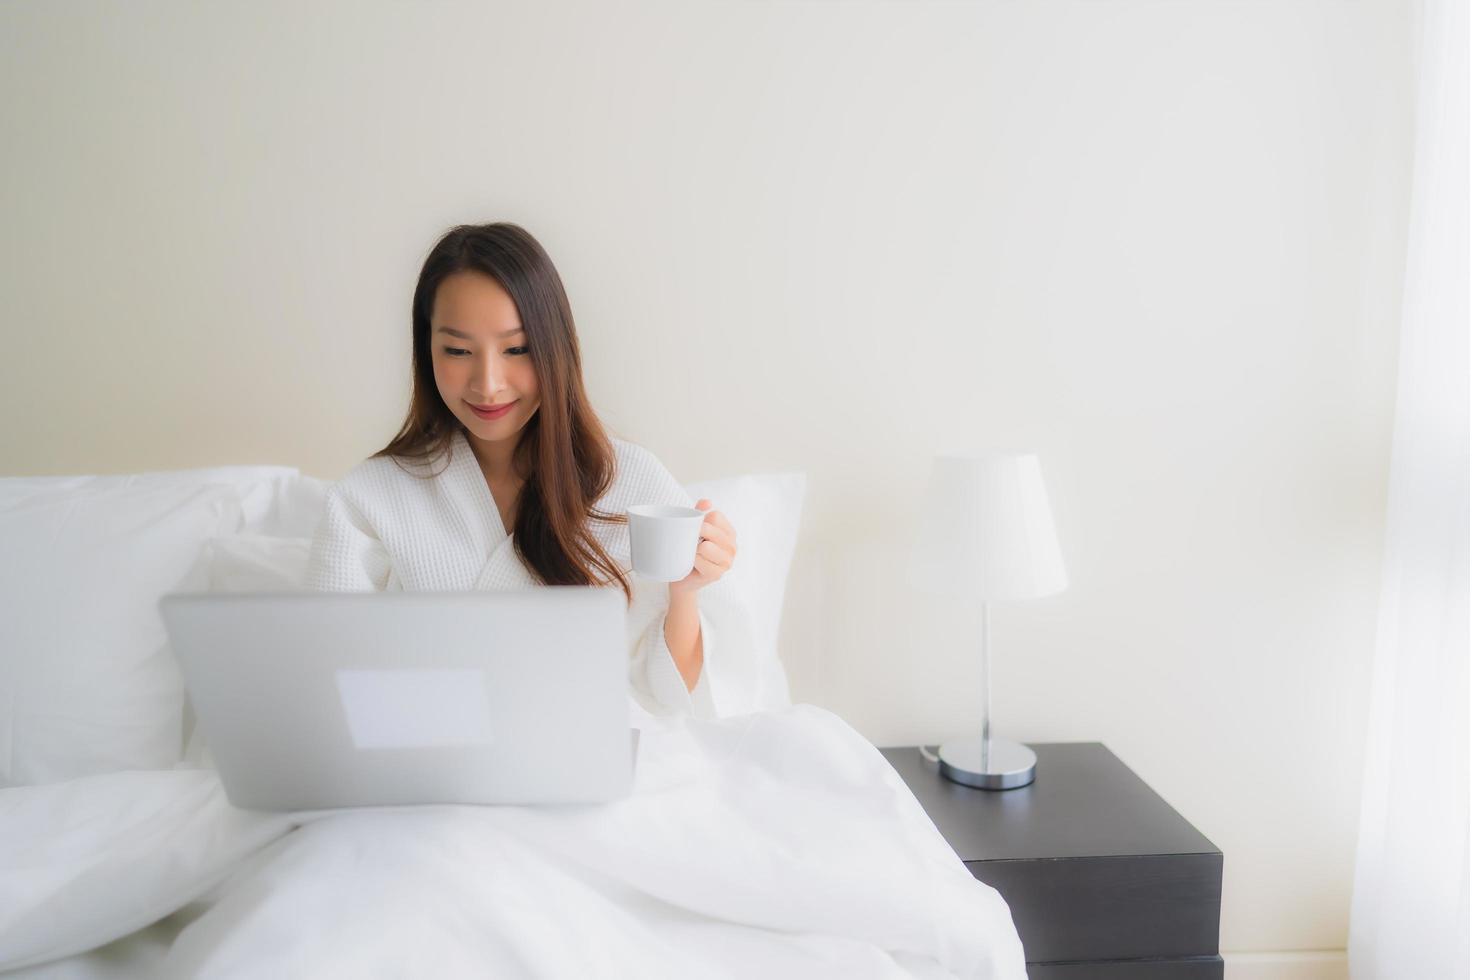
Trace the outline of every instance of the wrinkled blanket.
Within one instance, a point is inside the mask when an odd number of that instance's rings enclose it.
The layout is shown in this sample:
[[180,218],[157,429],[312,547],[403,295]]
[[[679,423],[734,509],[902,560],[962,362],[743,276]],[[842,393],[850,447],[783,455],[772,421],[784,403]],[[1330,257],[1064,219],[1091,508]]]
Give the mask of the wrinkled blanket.
[[[22,976],[129,976],[122,965],[108,973],[78,954],[126,936],[188,906],[188,921],[147,966],[146,975],[172,977],[725,977],[1025,979],[1024,955],[1007,906],[996,891],[972,877],[879,751],[837,716],[811,704],[711,721],[655,718],[630,701],[632,723],[642,729],[634,791],[627,799],[596,805],[386,807],[270,814],[232,808],[212,768],[113,773],[58,784],[0,789],[0,970],[50,963]],[[49,972],[88,962],[96,972]]]

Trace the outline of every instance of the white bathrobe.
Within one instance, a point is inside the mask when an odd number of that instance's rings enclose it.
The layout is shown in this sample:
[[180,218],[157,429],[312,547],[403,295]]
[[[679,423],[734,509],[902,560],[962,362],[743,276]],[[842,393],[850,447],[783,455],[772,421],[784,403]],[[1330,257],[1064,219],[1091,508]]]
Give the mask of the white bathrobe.
[[[460,591],[532,588],[538,585],[518,557],[483,474],[463,432],[455,432],[446,467],[442,456],[427,465],[381,457],[365,459],[328,489],[324,514],[315,530],[306,577],[307,589],[331,591]],[[748,608],[721,580],[697,592],[704,664],[693,692],[686,687],[663,636],[669,586],[633,575],[633,601],[626,620],[630,688],[638,703],[651,714],[709,719],[758,710],[759,658]],[[687,492],[650,451],[615,438],[615,480],[596,506],[604,513],[622,513],[632,504],[694,505]],[[625,571],[632,567],[627,526],[593,521],[593,534]]]

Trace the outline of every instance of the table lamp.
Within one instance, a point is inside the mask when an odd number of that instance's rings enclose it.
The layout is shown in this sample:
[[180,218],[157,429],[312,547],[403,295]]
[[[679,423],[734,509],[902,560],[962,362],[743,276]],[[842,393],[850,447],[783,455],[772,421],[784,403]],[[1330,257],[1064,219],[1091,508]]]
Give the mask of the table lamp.
[[950,780],[981,789],[1008,789],[1027,785],[1035,779],[1036,755],[1030,748],[1014,740],[992,737],[990,730],[989,602],[1045,597],[1066,590],[1068,583],[1037,456],[1033,453],[996,451],[964,454],[943,454],[935,457],[909,569],[911,583],[923,592],[979,601],[981,613],[980,641],[982,704],[979,735],[944,742],[937,753],[940,772]]

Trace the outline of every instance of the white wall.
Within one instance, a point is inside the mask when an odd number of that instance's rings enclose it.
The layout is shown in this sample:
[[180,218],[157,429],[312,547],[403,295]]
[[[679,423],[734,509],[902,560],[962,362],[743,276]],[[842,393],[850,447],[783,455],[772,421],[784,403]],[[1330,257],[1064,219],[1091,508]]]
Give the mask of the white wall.
[[896,570],[934,450],[959,445],[1033,448],[1041,454],[1073,583],[1065,595],[992,610],[996,728],[1023,741],[1103,740],[1226,853],[1222,945],[1227,951],[1334,950],[1344,947],[1388,456],[1409,142],[1409,8],[1389,0],[890,2],[590,4],[10,3],[0,7],[0,298],[5,347],[0,363],[0,473],[17,476],[270,461],[333,479],[388,440],[406,409],[410,295],[423,253],[455,222],[518,220],[544,242],[569,286],[595,402],[615,432],[652,448],[681,479],[802,468],[812,481],[783,640],[795,695],[835,710],[879,745],[935,741],[973,728],[975,613],[909,594]]

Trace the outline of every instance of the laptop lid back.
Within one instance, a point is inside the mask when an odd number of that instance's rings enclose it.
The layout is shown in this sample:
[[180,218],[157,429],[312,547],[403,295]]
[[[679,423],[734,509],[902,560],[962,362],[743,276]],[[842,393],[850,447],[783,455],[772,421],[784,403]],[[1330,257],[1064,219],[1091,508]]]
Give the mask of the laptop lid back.
[[504,592],[257,593],[253,594],[180,593],[163,596],[159,606],[197,716],[231,803],[244,808],[283,810],[370,805],[441,803],[589,803],[626,796],[632,785],[624,598],[619,590],[583,586],[555,586]]

